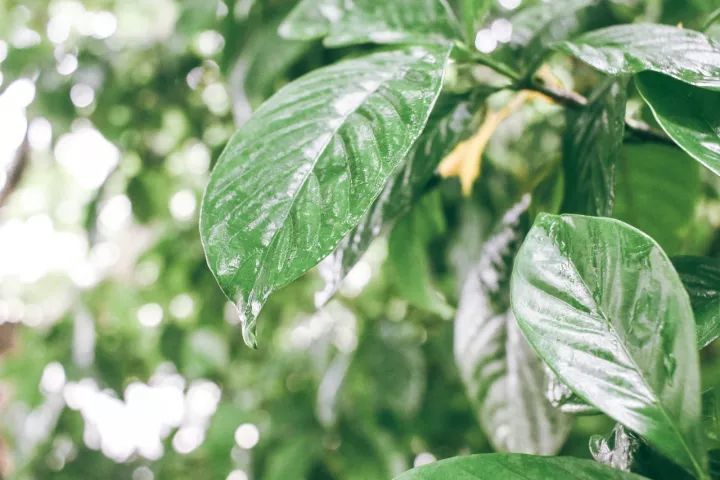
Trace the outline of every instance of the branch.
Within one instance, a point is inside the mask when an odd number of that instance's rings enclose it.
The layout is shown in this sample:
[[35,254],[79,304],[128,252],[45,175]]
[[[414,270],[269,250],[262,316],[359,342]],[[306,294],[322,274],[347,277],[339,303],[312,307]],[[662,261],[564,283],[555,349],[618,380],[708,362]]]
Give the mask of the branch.
[[[518,85],[514,88],[519,88],[531,90],[541,93],[550,98],[557,103],[566,107],[575,109],[584,108],[588,103],[587,98],[576,92],[559,88],[529,82]],[[625,125],[627,132],[639,139],[675,146],[675,142],[663,132],[654,129],[646,123],[636,119],[626,118]]]

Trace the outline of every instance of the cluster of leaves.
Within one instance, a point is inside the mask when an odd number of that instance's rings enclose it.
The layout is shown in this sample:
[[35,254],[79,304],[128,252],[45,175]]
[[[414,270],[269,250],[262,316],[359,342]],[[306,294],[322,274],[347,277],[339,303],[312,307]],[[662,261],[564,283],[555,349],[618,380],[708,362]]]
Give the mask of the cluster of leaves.
[[[54,140],[88,121],[121,151],[122,160],[103,185],[80,200],[85,210],[78,225],[55,213],[74,193],[69,177],[48,152],[30,151],[26,174],[1,214],[22,217],[34,214],[22,190],[40,189],[47,193],[47,211],[59,229],[84,230],[92,250],[117,241],[123,265],[96,284],[79,288],[66,276],[53,275],[21,290],[24,303],[59,303],[60,317],[49,326],[15,328],[13,349],[1,345],[0,377],[10,399],[2,408],[0,474],[8,451],[14,464],[9,478],[146,478],[148,467],[156,478],[223,478],[236,468],[261,479],[490,478],[639,478],[626,470],[658,479],[713,475],[719,416],[712,391],[700,396],[700,371],[706,389],[719,383],[715,338],[719,322],[720,186],[718,179],[718,32],[713,0],[526,0],[513,12],[490,0],[427,0],[83,1],[84,6],[131,14],[130,22],[149,21],[147,37],[104,41],[72,35],[61,47],[44,36],[52,11],[44,0],[0,0],[0,35],[11,45],[2,63],[0,91],[18,78],[33,78],[37,91],[27,117],[50,120]],[[91,378],[104,390],[121,398],[126,387],[170,365],[187,380],[211,379],[223,392],[202,444],[190,453],[175,452],[169,434],[162,458],[151,461],[137,454],[116,464],[83,439],[88,425],[78,412],[64,407],[43,436],[38,425],[58,400],[38,389],[45,365],[60,361],[69,381]],[[128,196],[133,221],[124,240],[103,232],[101,212],[116,195]],[[208,183],[200,215],[202,250],[194,220],[173,218],[168,205],[175,191],[189,190],[198,196]],[[489,54],[474,49],[475,34],[500,18],[512,23],[512,37]],[[464,197],[456,181],[441,181],[437,173],[444,157],[462,160],[461,181],[472,186],[472,196]],[[177,168],[189,151],[219,159],[210,179],[200,170]],[[238,448],[232,434],[244,421],[258,425],[261,440],[252,450]],[[162,323],[152,329],[137,324],[137,310],[150,301],[163,307]],[[76,82],[92,86],[97,94],[90,107],[73,106],[70,93]],[[225,46],[209,55],[197,49],[197,40],[209,30],[221,34]],[[14,46],[10,33],[22,27],[41,33],[31,47]],[[401,474],[421,459],[499,451],[444,461]],[[230,105],[212,106],[205,101],[220,84],[230,96]],[[176,317],[172,304],[179,296],[192,299],[192,311]],[[69,54],[77,58],[77,70],[60,74],[56,65]],[[533,457],[560,453],[599,460]],[[17,294],[10,284],[2,284],[0,299]],[[260,349],[243,348],[242,337]]]
[[[466,141],[480,143],[503,115],[484,113],[483,103],[507,104],[513,91],[538,92],[559,106],[549,112],[539,138],[551,137],[558,109],[565,119],[552,163],[530,148],[524,154],[525,182],[512,177],[501,214],[490,215],[490,233],[474,254],[471,245],[457,255],[461,262],[477,261],[460,275],[463,285],[455,321],[454,354],[480,422],[495,451],[554,454],[562,447],[576,412],[601,412],[618,422],[612,442],[594,438],[593,453],[599,462],[654,478],[711,477],[707,451],[716,457],[717,421],[716,409],[702,413],[699,350],[720,336],[720,264],[713,239],[718,222],[694,214],[700,200],[717,202],[720,155],[720,39],[691,28],[716,15],[683,18],[685,27],[654,23],[624,24],[622,20],[644,5],[584,0],[529,4],[510,19],[514,30],[508,43],[488,54],[472,49],[473,32],[490,14],[487,2],[302,0],[278,27],[282,37],[302,41],[321,39],[327,48],[372,45],[370,51],[313,71],[288,84],[264,102],[230,140],[213,170],[203,200],[199,226],[209,267],[228,298],[237,306],[246,344],[257,347],[256,322],[268,298],[321,262],[327,284],[316,302],[321,307],[375,238],[390,228],[389,260],[398,273],[398,290],[410,303],[443,317],[450,308],[427,281],[427,249],[443,213],[457,201],[452,188],[432,177],[443,159],[473,132],[478,115],[483,126]],[[589,462],[518,455],[489,455],[451,460],[403,474],[402,479],[462,478],[640,478]],[[473,181],[485,146],[459,155],[461,182]],[[573,62],[575,92],[547,74],[553,62]],[[483,172],[480,183],[490,189],[502,182],[496,172]]]

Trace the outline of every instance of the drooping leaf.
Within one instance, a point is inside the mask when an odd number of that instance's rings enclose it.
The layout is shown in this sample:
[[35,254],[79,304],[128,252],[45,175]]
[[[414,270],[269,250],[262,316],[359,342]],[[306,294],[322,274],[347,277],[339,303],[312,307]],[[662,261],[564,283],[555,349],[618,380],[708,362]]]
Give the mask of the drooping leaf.
[[613,217],[620,219],[644,231],[656,240],[668,254],[674,255],[682,251],[682,247],[690,233],[691,222],[700,193],[700,174],[698,164],[680,150],[669,146],[653,143],[624,145],[621,151],[621,156],[617,170],[616,196]]
[[388,264],[396,291],[412,305],[447,319],[451,318],[453,311],[443,296],[434,286],[428,252],[432,241],[446,229],[441,196],[436,192],[432,192],[421,198],[411,212],[397,223],[391,232],[388,244]]
[[454,334],[454,348],[455,360],[480,424],[496,451],[551,455],[557,453],[569,432],[570,418],[554,408],[543,396],[546,380],[543,364],[524,339],[511,312],[508,289],[512,260],[527,229],[527,209],[531,198],[527,195],[506,213],[497,229],[484,244],[479,262],[471,271],[465,280],[455,321]]
[[454,146],[472,132],[476,119],[482,112],[480,101],[485,97],[466,99],[450,95],[441,95],[432,112],[425,130],[405,159],[403,165],[386,185],[383,191],[359,223],[341,242],[332,254],[321,263],[319,270],[325,284],[322,290],[316,293],[315,300],[317,306],[321,306],[331,298],[342,280],[365,252],[372,241],[386,228],[392,225],[399,217],[407,212],[412,204],[423,192],[437,165]]
[[644,477],[614,469],[593,461],[569,457],[547,457],[519,454],[509,454],[493,453],[451,458],[413,469],[399,476],[394,480],[485,480],[492,479],[515,480],[544,480],[548,479],[563,480],[640,480]]
[[639,91],[644,99],[651,108],[656,119],[665,132],[685,151],[716,174],[720,176],[720,92],[695,87],[669,77],[651,72],[644,72],[634,78]]
[[305,39],[324,37],[325,46],[336,47],[364,43],[378,43],[382,44],[405,43],[421,44],[450,41],[459,37],[459,24],[446,0],[396,0],[392,2],[378,2],[374,0],[355,0],[351,2],[339,0],[304,0],[290,14],[280,27],[280,34],[286,38]]
[[246,342],[255,345],[255,319],[270,293],[295,279],[325,257],[362,218],[422,131],[441,88],[444,68],[449,52],[448,48],[410,48],[380,53],[342,62],[317,70],[284,87],[260,107],[250,120],[233,136],[212,173],[203,201],[200,229],[209,266],[226,295],[238,306]]
[[587,29],[597,28],[606,25],[606,15],[602,2],[595,0],[568,0],[562,1],[538,3],[523,9],[509,19],[512,25],[512,36],[509,42],[492,53],[492,57],[509,64],[521,74],[531,73],[539,65],[551,46],[557,42],[567,39]]
[[700,427],[700,387],[694,323],[690,301],[668,257],[650,237],[622,222],[613,219],[567,215],[559,216],[543,214],[539,216],[517,255],[511,283],[511,295],[514,312],[527,339],[542,358],[573,391],[609,416],[641,435],[658,450],[688,470],[700,474],[705,471],[705,454]]
[[347,4],[339,20],[331,23],[329,33],[323,41],[326,46],[335,47],[363,43],[377,43],[381,44],[404,43],[420,44],[452,41],[460,36],[458,23],[452,10],[445,0],[397,0],[385,2],[374,0],[355,0]]
[[626,96],[626,79],[611,79],[598,87],[591,98],[589,105],[585,108],[568,112],[566,133],[564,140],[563,161],[566,179],[572,179],[566,182],[565,203],[564,211],[568,212],[602,216],[609,216],[612,212],[614,202],[615,176],[616,165],[623,139]]
[[654,24],[631,24],[612,26],[586,33],[572,40],[559,44],[557,48],[576,57],[595,68],[610,75],[631,74],[649,70],[668,75],[696,86],[720,90],[720,47],[715,41],[696,31],[671,26]]
[[689,295],[695,317],[698,345],[702,349],[720,336],[720,260],[715,258],[686,256],[673,258],[673,263]]

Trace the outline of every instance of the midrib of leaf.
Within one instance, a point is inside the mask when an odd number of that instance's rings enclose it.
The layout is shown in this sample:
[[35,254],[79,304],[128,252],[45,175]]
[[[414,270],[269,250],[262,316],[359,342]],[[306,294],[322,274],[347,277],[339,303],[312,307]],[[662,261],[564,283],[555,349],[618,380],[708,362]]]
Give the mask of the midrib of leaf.
[[[630,361],[632,367],[638,372],[643,386],[650,392],[650,396],[653,400],[653,404],[658,408],[680,440],[681,445],[685,450],[691,460],[696,473],[700,479],[705,479],[709,478],[700,464],[697,460],[685,441],[684,436],[673,421],[654,391],[646,382],[643,372],[639,367],[635,359],[627,349],[623,341],[619,341],[618,344],[620,348]],[[589,298],[593,300],[593,305],[601,318],[607,325],[616,338],[622,339],[604,311],[598,304],[589,287],[586,281],[580,273],[575,263],[569,255],[563,255],[561,251],[554,247],[557,252],[563,257],[567,258],[571,266],[580,280],[582,286]],[[566,385],[570,385],[562,375],[550,366]],[[588,403],[593,404],[590,400],[575,392]],[[557,243],[553,241],[553,247]],[[546,234],[547,238],[551,237]]]
[[[306,174],[302,178],[293,194],[292,199],[279,225],[284,225],[293,209],[300,192],[306,184],[307,180],[314,172],[318,162],[324,155],[330,143],[334,140],[338,133],[346,124],[349,117],[357,112],[361,107],[365,105],[368,99],[392,80],[399,80],[408,73],[408,69],[401,69],[396,73],[380,82],[371,90],[363,90],[367,93],[356,106],[340,117],[336,127],[332,129],[327,141],[323,143]],[[256,338],[253,332],[256,321],[256,315],[251,312],[249,316],[247,310],[252,306],[258,281],[265,276],[266,267],[266,259],[282,229],[277,227],[264,251],[260,260],[260,267],[250,289],[247,305],[243,305],[243,312],[244,320],[242,324],[243,336],[254,348],[256,344]],[[424,119],[425,124],[438,97],[436,94]],[[440,85],[444,80],[444,66],[440,76]],[[361,217],[372,207],[372,201]],[[412,149],[413,142],[407,150]],[[405,157],[407,151],[400,156]]]

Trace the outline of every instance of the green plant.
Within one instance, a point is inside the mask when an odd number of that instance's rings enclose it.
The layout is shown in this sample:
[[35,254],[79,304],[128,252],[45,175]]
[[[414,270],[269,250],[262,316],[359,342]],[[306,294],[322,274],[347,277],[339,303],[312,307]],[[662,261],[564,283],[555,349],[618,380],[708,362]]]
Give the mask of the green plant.
[[[652,478],[711,478],[719,435],[717,409],[702,411],[699,350],[720,336],[720,269],[713,237],[718,221],[706,214],[718,207],[720,166],[720,47],[708,2],[700,1],[686,12],[685,27],[628,21],[653,17],[651,6],[660,3],[578,0],[528,4],[510,19],[513,35],[505,37],[508,24],[496,23],[496,37],[508,42],[495,49],[483,43],[488,30],[475,31],[493,15],[490,2],[429,0],[302,0],[277,28],[284,38],[343,49],[348,57],[299,77],[268,98],[232,137],[214,167],[201,206],[200,231],[209,267],[227,297],[237,306],[245,342],[256,348],[258,316],[270,296],[323,261],[324,288],[315,298],[322,307],[375,238],[390,229],[389,260],[399,294],[411,304],[443,318],[453,311],[434,283],[429,255],[449,218],[456,230],[492,231],[460,247],[458,278],[464,282],[455,321],[455,358],[479,419],[495,450],[552,455],[563,445],[575,413],[600,411],[619,423],[610,439],[592,439],[595,460]],[[454,459],[408,472],[398,478],[640,478],[587,461],[505,454]],[[461,217],[465,204],[492,206],[482,228]],[[520,125],[520,138],[503,128],[514,110],[532,108],[533,119]],[[455,183],[440,181],[434,172],[443,177],[460,176],[464,201]],[[673,2],[665,2],[666,20],[673,20]]]

